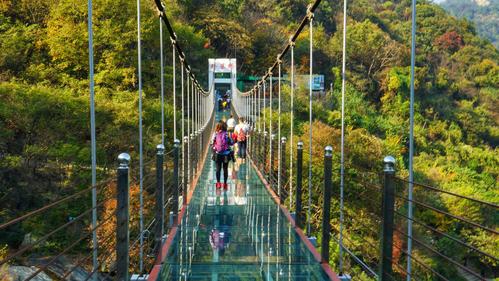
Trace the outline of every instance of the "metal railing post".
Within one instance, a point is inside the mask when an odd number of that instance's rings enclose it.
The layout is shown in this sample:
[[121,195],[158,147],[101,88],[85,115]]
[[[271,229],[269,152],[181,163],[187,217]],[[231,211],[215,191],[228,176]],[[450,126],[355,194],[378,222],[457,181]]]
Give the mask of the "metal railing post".
[[327,146],[325,149],[324,162],[324,188],[323,195],[324,193],[323,210],[322,230],[321,253],[322,263],[329,263],[329,255],[330,229],[330,206],[332,186],[332,154],[333,150],[331,146]]
[[173,224],[177,224],[178,211],[179,207],[179,172],[179,168],[180,140],[176,139],[174,140],[173,161],[173,196],[174,200],[172,205],[173,213]]
[[303,142],[299,141],[297,145],[296,171],[296,210],[295,209],[296,215],[295,220],[296,226],[301,228],[302,226],[302,186],[303,180],[302,182],[303,177],[302,172],[303,174]]
[[117,224],[116,229],[116,278],[120,281],[129,281],[129,274],[128,270],[129,266],[129,170],[130,156],[126,153],[121,153],[118,157],[119,166],[117,170],[117,198],[116,221]]
[[158,247],[156,249],[161,249],[162,238],[164,233],[164,207],[163,209],[164,203],[164,176],[163,169],[164,157],[164,153],[165,147],[161,144],[157,145],[156,164],[156,189],[155,193],[156,193],[155,197],[156,201],[155,210],[155,217],[157,225],[156,229],[155,242]]
[[381,254],[380,271],[379,275],[381,281],[390,280],[393,273],[392,264],[393,242],[394,211],[394,205],[395,201],[394,196],[394,186],[395,164],[395,159],[391,156],[386,156],[383,161],[384,163],[384,179],[382,203],[382,220],[383,220],[381,237]]
[[282,204],[286,198],[286,197],[283,192],[283,188],[287,185],[284,184],[287,179],[286,172],[286,159],[285,155],[286,149],[286,141],[287,141],[286,137],[282,137],[281,140],[281,144],[280,159],[280,168],[279,166],[280,172],[280,179],[279,181],[281,184],[280,203]]

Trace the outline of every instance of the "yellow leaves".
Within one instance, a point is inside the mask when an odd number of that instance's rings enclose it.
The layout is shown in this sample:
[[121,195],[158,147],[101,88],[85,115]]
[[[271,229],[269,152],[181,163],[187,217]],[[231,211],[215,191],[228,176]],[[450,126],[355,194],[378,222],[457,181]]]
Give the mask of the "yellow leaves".
[[388,90],[394,92],[398,91],[402,84],[398,76],[392,75],[390,75],[388,85]]
[[[5,265],[0,266],[0,281],[12,281],[12,279],[9,275],[8,268],[8,263],[4,264]],[[6,245],[2,245],[4,246],[0,246],[0,260],[2,260],[6,258],[8,254],[8,246]]]
[[[323,157],[324,148],[329,145],[332,145],[335,150],[339,148],[340,130],[331,127],[319,121],[315,121],[312,125],[312,149],[315,157]],[[307,123],[303,128],[304,135],[301,138],[308,138],[308,132],[310,127]],[[308,149],[308,141],[303,139],[304,143],[304,150]]]
[[[114,259],[115,252],[114,251],[116,243],[116,233],[117,187],[116,182],[111,182],[101,190],[102,200],[106,200],[102,207],[102,211],[99,215],[99,220],[103,225],[97,229],[97,233],[99,245],[103,245],[103,247],[109,251],[109,254],[101,256],[101,263],[103,268],[107,268],[111,266]],[[139,202],[140,188],[136,182],[131,182],[129,189],[129,225],[130,233],[138,233],[140,200]],[[145,205],[144,216],[146,222],[149,220],[147,219],[152,212],[153,204]],[[138,247],[130,249],[131,260],[133,258],[138,257]],[[153,198],[144,192],[145,202],[152,202]],[[133,243],[136,237],[130,237],[130,243]],[[90,225],[88,229],[92,229]],[[111,259],[108,255],[112,255]]]
[[394,135],[387,135],[384,142],[385,149],[385,153],[393,155],[403,155],[404,152],[405,154],[406,148],[403,146],[402,141],[403,137],[402,136]]
[[3,0],[1,1],[0,2],[0,12],[3,13],[7,12],[11,7],[12,6],[12,2],[10,1]]
[[376,163],[381,163],[382,156],[383,150],[382,141],[378,138],[370,134],[366,130],[362,128],[356,129],[349,129],[346,138],[346,144],[348,156],[350,158],[354,161],[356,165],[359,165],[366,168],[371,168],[376,166]]

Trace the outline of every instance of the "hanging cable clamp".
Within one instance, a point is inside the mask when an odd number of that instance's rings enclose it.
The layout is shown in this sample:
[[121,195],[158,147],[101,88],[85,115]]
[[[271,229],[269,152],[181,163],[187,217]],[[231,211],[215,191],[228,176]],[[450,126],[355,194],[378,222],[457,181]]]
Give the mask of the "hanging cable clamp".
[[162,4],[161,0],[155,0],[156,4],[156,7],[157,5],[159,11],[162,12],[164,11],[165,7],[163,3]]
[[311,10],[312,6],[311,3],[309,6],[308,4],[307,11],[307,17],[310,21],[311,20],[314,18],[314,14]]
[[277,62],[279,65],[282,64],[281,55],[280,53],[277,57]]
[[296,44],[294,40],[293,42],[293,37],[291,36],[289,40],[289,43],[290,47],[294,47]]

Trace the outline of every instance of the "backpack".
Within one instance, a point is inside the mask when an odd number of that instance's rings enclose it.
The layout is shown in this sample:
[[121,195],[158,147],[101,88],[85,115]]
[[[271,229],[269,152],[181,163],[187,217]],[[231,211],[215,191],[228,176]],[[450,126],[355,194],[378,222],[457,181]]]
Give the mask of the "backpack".
[[221,153],[225,151],[229,148],[228,137],[226,133],[224,132],[217,132],[215,136],[214,145],[213,143],[213,148],[216,153]]
[[240,129],[237,136],[237,141],[241,142],[246,141],[246,134],[244,128],[240,128]]

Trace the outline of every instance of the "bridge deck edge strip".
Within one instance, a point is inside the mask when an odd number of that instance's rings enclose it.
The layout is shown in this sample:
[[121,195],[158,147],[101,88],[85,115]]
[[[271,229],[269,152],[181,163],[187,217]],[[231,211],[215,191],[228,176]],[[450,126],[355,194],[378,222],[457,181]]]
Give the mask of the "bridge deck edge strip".
[[161,248],[161,255],[156,258],[155,264],[148,277],[147,281],[156,281],[158,277],[161,270],[161,267],[166,257],[175,237],[178,230],[178,226],[181,222],[186,211],[187,207],[190,203],[194,192],[198,186],[198,182],[202,174],[202,170],[205,164],[209,150],[210,145],[209,142],[205,149],[203,157],[199,167],[201,167],[199,173],[194,179],[193,183],[193,187],[190,191],[187,196],[187,204],[183,205],[181,211],[180,211],[175,225],[170,230],[168,234],[168,238],[165,242]]
[[274,192],[265,178],[261,173],[251,158],[252,157],[247,157],[250,161],[258,176],[276,204],[278,205],[293,228],[294,230],[308,249],[312,254],[317,263],[319,263],[326,274],[330,280],[335,281],[340,281],[338,274],[334,273],[328,263],[322,262],[321,256],[315,247],[311,243],[300,228],[296,226],[295,220],[292,217],[288,209],[283,205],[279,203],[279,196]]

